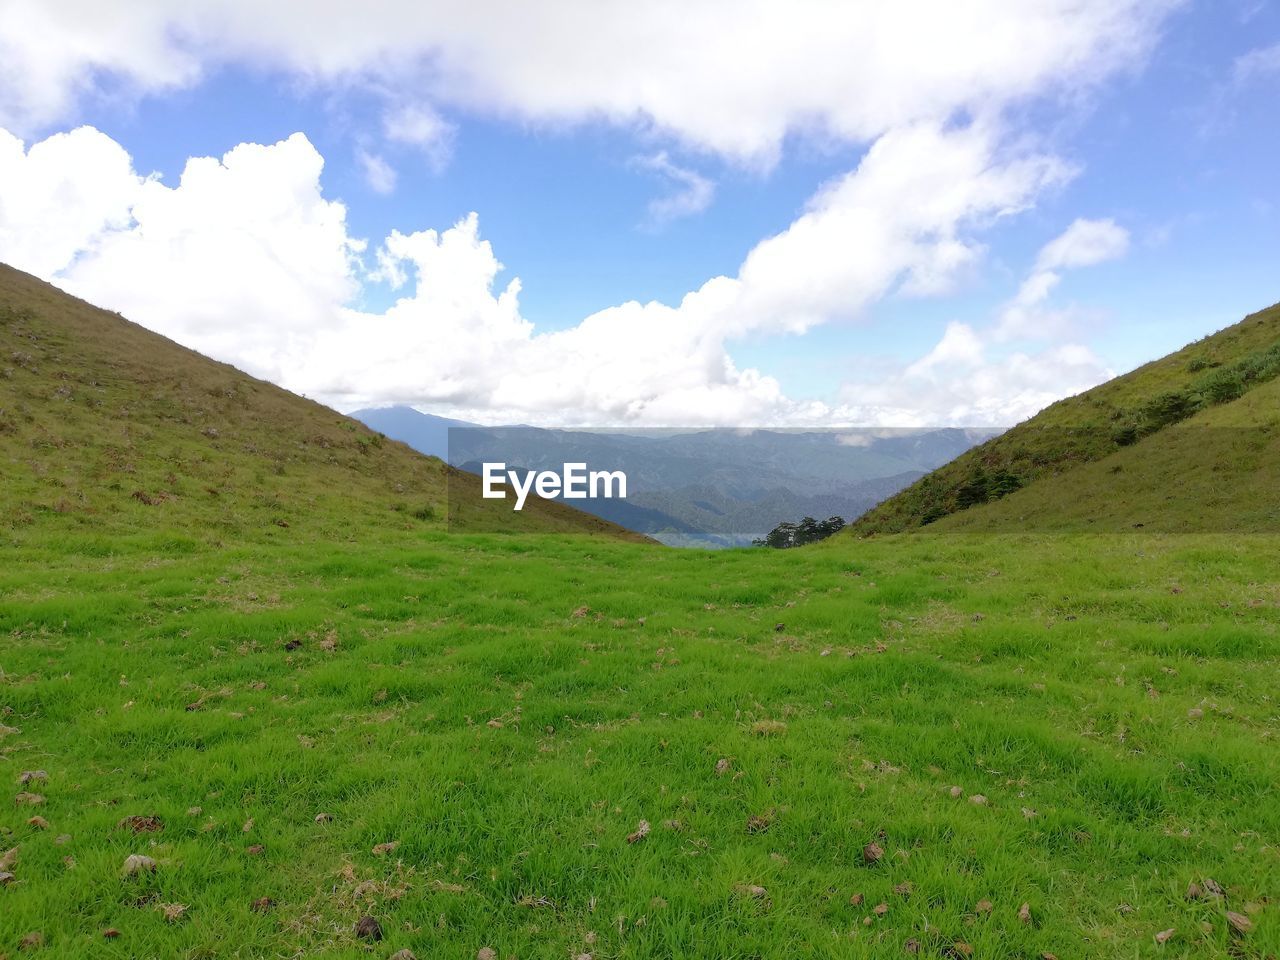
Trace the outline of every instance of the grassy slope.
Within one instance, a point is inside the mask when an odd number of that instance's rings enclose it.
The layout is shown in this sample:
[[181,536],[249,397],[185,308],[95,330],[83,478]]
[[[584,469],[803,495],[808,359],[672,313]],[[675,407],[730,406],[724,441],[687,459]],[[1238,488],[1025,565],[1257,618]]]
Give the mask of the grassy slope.
[[[396,451],[313,445],[237,417],[255,398],[214,408],[210,393],[105,362],[72,370],[70,399],[26,368],[3,381],[6,534],[0,573],[0,775],[14,799],[0,807],[0,857],[14,849],[0,896],[0,957],[36,930],[56,958],[390,957],[395,951],[469,960],[484,946],[505,958],[832,957],[942,957],[1264,957],[1280,953],[1280,803],[1274,678],[1280,662],[1280,544],[1275,537],[1156,534],[843,538],[800,551],[668,551],[586,535],[460,536],[396,510],[393,468],[361,470]],[[370,533],[357,541],[344,502],[325,485],[361,486]],[[131,414],[93,433],[86,420],[93,398]],[[1225,888],[1227,900],[1186,900],[1187,884],[1210,876]],[[352,927],[364,913],[379,919],[386,938],[374,947],[356,940]],[[68,346],[42,341],[41,377],[67,366]],[[159,861],[156,874],[123,880],[121,864],[135,852]],[[231,474],[218,498],[193,495],[226,457]],[[281,452],[285,481],[246,452],[246,444]],[[137,835],[117,824],[128,816],[157,816],[163,829]],[[180,494],[149,508],[128,494],[169,490],[174,470]],[[1226,909],[1252,918],[1248,935],[1231,935]],[[207,450],[206,424],[238,443]],[[867,866],[862,849],[875,841],[886,854]],[[19,785],[20,771],[40,769],[48,780]],[[259,504],[258,483],[286,500]],[[367,436],[333,424],[335,438]],[[628,844],[642,819],[650,834]]]
[[1230,399],[1237,389],[1253,390],[1280,372],[1280,305],[1276,305],[1202,340],[1079,395],[1057,402],[1031,419],[968,452],[889,499],[849,526],[855,536],[909,530],[964,510],[968,500],[974,499],[974,481],[980,477],[977,499],[996,499],[1009,490],[1061,475],[1104,458],[1136,440],[1157,433],[1196,411]]
[[[16,270],[0,264],[0,459],[6,486],[0,497],[0,526],[20,526],[41,520],[52,530],[110,532],[169,530],[204,539],[255,537],[279,542],[312,538],[346,539],[419,532],[444,523],[447,486],[474,509],[497,508],[495,501],[478,501],[476,482],[325,407],[202,356]],[[552,503],[538,502],[514,517],[504,508],[503,522],[513,529],[583,531],[632,537],[613,525]]]
[[1093,463],[1084,464],[1066,474],[1043,479],[996,502],[954,514],[936,524],[940,529],[954,531],[1035,529],[1117,531],[1136,527],[1165,532],[1209,532],[1280,533],[1280,383],[1279,379],[1255,388],[1236,401],[1209,409]]

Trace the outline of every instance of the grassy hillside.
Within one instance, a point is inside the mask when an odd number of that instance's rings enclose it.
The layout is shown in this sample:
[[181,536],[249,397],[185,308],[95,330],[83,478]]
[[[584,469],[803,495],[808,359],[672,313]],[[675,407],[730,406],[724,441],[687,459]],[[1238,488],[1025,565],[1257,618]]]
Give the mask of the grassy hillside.
[[1075,397],[1062,400],[1005,433],[969,451],[889,499],[849,526],[856,536],[911,530],[975,506],[998,500],[1023,487],[1076,470],[1081,464],[1093,463],[1211,408],[1228,404],[1280,375],[1280,305],[1276,305],[1169,355]]
[[[1275,679],[1280,663],[1280,538],[1231,534],[971,534],[837,538],[804,550],[674,551],[588,534],[461,535],[411,511],[439,491],[439,469],[321,409],[164,344],[185,375],[137,361],[124,349],[44,303],[0,326],[12,376],[0,382],[5,519],[0,591],[0,848],[0,957],[220,959],[275,957],[479,960],[729,958],[1264,958],[1280,954],[1280,818]],[[161,349],[154,338],[121,324],[137,349]],[[1222,482],[1217,496],[1244,505],[1251,493]],[[226,382],[241,402],[225,404],[208,391]],[[349,515],[335,485],[358,489]]]
[[6,481],[0,495],[0,530],[41,522],[50,530],[149,533],[201,539],[251,536],[280,541],[319,537],[347,539],[421,531],[444,525],[447,492],[473,511],[503,509],[502,525],[513,529],[581,531],[630,536],[617,527],[558,505],[540,501],[518,515],[478,496],[478,482],[322,406],[195,353],[107,311],[100,310],[26,274],[0,264],[0,460]]
[[1259,386],[1235,401],[1213,407],[1097,461],[1039,481],[999,501],[949,516],[938,523],[938,529],[953,531],[996,530],[1080,530],[1113,531],[1137,528],[1166,532],[1199,532],[1280,533],[1280,379]]

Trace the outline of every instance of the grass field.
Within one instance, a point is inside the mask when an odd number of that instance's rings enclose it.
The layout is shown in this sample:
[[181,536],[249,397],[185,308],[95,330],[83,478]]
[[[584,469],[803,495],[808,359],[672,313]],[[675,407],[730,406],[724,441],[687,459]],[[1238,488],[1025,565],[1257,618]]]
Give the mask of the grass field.
[[[0,770],[15,797],[0,819],[12,880],[0,893],[0,956],[37,932],[47,955],[61,957],[392,957],[580,957],[1270,957],[1280,952],[1280,820],[1277,686],[1280,543],[1268,537],[911,535],[785,551],[686,552],[572,536],[378,535],[363,543],[206,545],[176,529],[112,538],[24,525],[9,535],[0,576]],[[131,854],[154,858],[156,871],[121,876]],[[381,942],[355,936],[361,917],[377,919]],[[20,786],[21,772],[48,772]]]

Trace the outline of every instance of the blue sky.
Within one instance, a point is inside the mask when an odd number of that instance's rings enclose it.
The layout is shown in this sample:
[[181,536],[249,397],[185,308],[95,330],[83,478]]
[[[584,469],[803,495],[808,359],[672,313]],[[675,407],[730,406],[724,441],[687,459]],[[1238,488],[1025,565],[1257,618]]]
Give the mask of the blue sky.
[[[112,40],[125,53],[94,52],[0,89],[0,126],[21,142],[0,166],[0,257],[187,343],[341,407],[396,402],[474,419],[552,422],[1006,422],[1280,300],[1280,10],[1274,2],[1131,3],[1121,26],[1086,20],[1047,0],[1043,19],[1010,26],[1012,44],[1048,23],[1065,37],[1061,65],[1029,79],[1027,65],[999,59],[989,78],[956,56],[955,72],[896,94],[894,72],[859,71],[847,85],[835,50],[831,89],[814,91],[794,78],[824,65],[822,51],[763,57],[783,93],[764,115],[769,86],[738,100],[665,47],[696,31],[673,12],[598,24],[601,47],[637,36],[633,84],[619,81],[608,58],[537,58],[503,81],[513,44],[550,45],[565,25],[551,14],[501,37],[464,23],[451,35],[395,38],[395,4],[385,4],[387,34],[347,43],[340,30],[315,48],[292,46],[286,31],[306,26],[306,10],[256,34],[251,16],[237,34],[235,3],[206,5],[233,26],[169,22],[159,10],[129,19]],[[830,200],[826,223],[805,246],[746,278],[743,262],[762,241],[787,233],[831,186],[852,177],[873,145],[929,124],[945,139],[981,125],[974,177],[1036,158],[1045,164],[995,200],[980,186],[962,213],[887,230],[883,243],[855,224],[867,200]],[[324,173],[245,172],[238,186],[177,190],[189,158],[222,158],[240,144],[277,145],[301,132]],[[0,22],[0,46],[15,64],[44,55],[29,38],[90,29],[58,6],[17,2]],[[753,71],[769,27],[722,30],[708,17],[707,58]],[[1041,250],[1078,222],[1104,224],[1101,249],[1048,264]],[[1052,272],[1051,287],[1013,334],[996,330],[1026,280]],[[909,281],[931,251],[955,239],[966,248],[931,289]],[[916,246],[860,284],[847,278],[905,231]],[[679,305],[717,276],[744,287],[713,308]],[[975,3],[974,38],[1006,25],[1007,10]],[[220,274],[193,307],[190,283],[165,289],[174,272]],[[258,223],[252,190],[299,196]],[[34,145],[86,125],[97,138],[57,143],[36,164]],[[388,236],[438,231],[406,247],[378,268]],[[474,211],[479,220],[448,254],[441,235]],[[644,93],[657,68],[674,57],[670,92]],[[689,69],[688,97],[708,100],[706,113],[681,103],[680,69]],[[247,196],[243,223],[208,208],[238,209],[227,189]],[[450,43],[476,62],[448,77]],[[582,86],[562,90],[548,73],[561,67]],[[907,159],[928,183],[929,148]],[[290,169],[308,170],[308,151],[295,142]],[[665,305],[665,310],[620,311],[628,300]],[[518,308],[498,296],[519,277]],[[111,182],[115,150],[132,158]],[[1124,28],[1133,31],[1122,50],[1107,47]],[[44,190],[47,210],[21,205]],[[840,112],[863,97],[867,116]],[[386,69],[389,48],[409,65]],[[891,200],[867,217],[893,218]],[[686,209],[655,214],[674,196]],[[79,224],[53,236],[47,223]],[[882,40],[890,58],[899,33]]]

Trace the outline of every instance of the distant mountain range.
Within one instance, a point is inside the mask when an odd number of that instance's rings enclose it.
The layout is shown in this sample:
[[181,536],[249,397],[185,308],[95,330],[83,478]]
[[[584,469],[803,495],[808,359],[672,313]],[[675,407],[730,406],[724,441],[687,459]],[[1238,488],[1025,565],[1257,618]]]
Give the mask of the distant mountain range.
[[408,406],[358,410],[352,416],[391,438],[477,474],[485,462],[502,462],[513,468],[558,471],[565,462],[584,462],[591,469],[623,470],[628,478],[628,498],[573,500],[573,506],[673,545],[732,546],[748,544],[782,522],[808,516],[853,518],[999,431],[950,428],[912,431],[751,429],[579,431],[514,426],[486,427],[422,413]]

